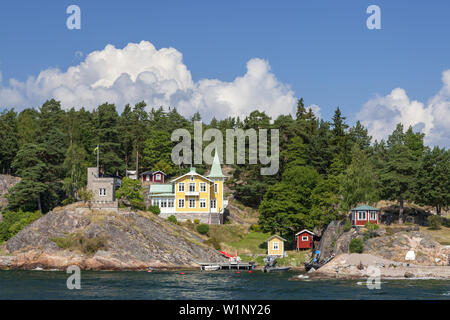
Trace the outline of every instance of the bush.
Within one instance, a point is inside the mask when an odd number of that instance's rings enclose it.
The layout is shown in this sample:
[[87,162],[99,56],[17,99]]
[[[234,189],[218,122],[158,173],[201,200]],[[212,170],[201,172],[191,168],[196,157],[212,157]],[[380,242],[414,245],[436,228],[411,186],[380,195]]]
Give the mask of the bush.
[[361,239],[357,238],[350,240],[349,249],[350,253],[362,253],[363,251],[363,242]]
[[14,236],[25,227],[41,217],[43,216],[39,211],[33,212],[24,212],[20,210],[16,212],[12,211],[6,211],[2,214],[3,216],[3,220],[0,224],[0,242],[8,240]]
[[170,215],[167,220],[172,223],[177,224],[177,220],[175,216],[174,215]]
[[441,226],[443,221],[442,222],[442,217],[437,215],[431,215],[433,216],[429,216],[427,220],[428,220],[428,224],[430,229],[435,230],[439,230]]
[[133,209],[135,209],[145,211],[145,202],[143,200],[137,199],[132,199],[131,201],[130,199],[130,204]]
[[194,219],[194,224],[197,224],[197,226],[200,222],[200,220],[198,219]]
[[250,231],[253,232],[260,232],[261,230],[260,226],[257,224],[252,224],[250,227]]
[[94,254],[99,250],[105,248],[107,242],[104,237],[100,237],[88,238],[82,234],[69,234],[64,237],[55,237],[50,239],[60,248],[63,249],[74,250],[78,250],[86,254],[90,254],[90,255]]
[[205,241],[203,242],[206,244],[211,245],[217,250],[221,250],[221,246],[219,240],[217,238],[213,237],[212,238]]
[[351,230],[352,226],[352,224],[350,220],[346,220],[346,221],[343,227],[344,232],[347,232]]
[[367,222],[364,227],[369,231],[374,231],[379,229],[379,225],[374,223]]
[[62,201],[61,204],[64,206],[68,205],[75,202],[75,199],[74,198],[70,196],[70,197],[67,198]]
[[156,215],[159,215],[160,213],[160,208],[158,206],[152,205],[148,207],[147,211],[149,211]]
[[196,229],[197,229],[197,233],[198,232],[201,234],[207,234],[209,231],[209,225],[207,224],[199,224]]

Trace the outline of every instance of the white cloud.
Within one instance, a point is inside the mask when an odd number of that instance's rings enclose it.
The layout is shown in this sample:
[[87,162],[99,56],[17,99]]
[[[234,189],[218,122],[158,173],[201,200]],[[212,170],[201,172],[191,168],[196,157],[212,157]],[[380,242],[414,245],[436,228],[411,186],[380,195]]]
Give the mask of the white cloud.
[[307,107],[307,111],[310,108],[317,118],[321,118],[322,117],[321,114],[320,109],[321,111],[320,106],[319,106],[315,104],[312,104]]
[[394,130],[397,123],[402,123],[406,128],[412,126],[415,131],[419,131],[426,134],[425,139],[425,143],[429,145],[438,145],[446,147],[450,146],[450,105],[450,70],[445,70],[442,75],[443,87],[439,92],[426,103],[409,99],[407,94],[404,89],[398,88],[394,89],[391,93],[383,97],[377,97],[366,102],[356,117],[368,128],[370,135],[377,140],[386,139]]
[[114,103],[120,111],[126,103],[132,104],[144,100],[149,107],[170,106],[175,107],[183,114],[188,116],[199,110],[207,120],[213,116],[220,118],[227,116],[243,116],[257,108],[274,117],[280,114],[293,113],[296,101],[293,92],[288,85],[281,83],[271,71],[267,61],[255,58],[247,61],[247,71],[242,77],[238,77],[231,82],[224,82],[213,79],[204,79],[197,82],[193,81],[189,70],[182,60],[182,54],[174,48],[162,48],[158,50],[149,42],[143,41],[138,44],[131,43],[121,50],[109,44],[103,50],[91,52],[80,64],[68,68],[65,72],[51,68],[41,71],[37,77],[30,76],[24,83],[11,79],[8,86],[2,87],[0,82],[0,106],[20,108],[40,106],[45,100],[52,98],[60,100],[64,108],[81,107],[92,109],[105,102]]

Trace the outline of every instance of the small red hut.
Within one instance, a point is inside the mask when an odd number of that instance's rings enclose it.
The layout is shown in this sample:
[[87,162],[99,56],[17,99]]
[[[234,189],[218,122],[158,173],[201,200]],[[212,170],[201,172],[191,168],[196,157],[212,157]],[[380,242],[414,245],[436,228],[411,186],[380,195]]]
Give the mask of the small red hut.
[[312,247],[312,242],[315,235],[314,233],[308,230],[305,229],[295,234],[295,248],[296,250],[303,249],[311,249]]
[[165,177],[166,176],[164,172],[160,171],[156,171],[154,172],[150,171],[146,171],[142,173],[141,172],[142,182],[145,183],[164,183]]
[[376,208],[367,205],[363,205],[358,207],[351,209],[351,215],[352,225],[355,226],[363,226],[368,222],[375,224],[379,224],[379,214],[380,210]]

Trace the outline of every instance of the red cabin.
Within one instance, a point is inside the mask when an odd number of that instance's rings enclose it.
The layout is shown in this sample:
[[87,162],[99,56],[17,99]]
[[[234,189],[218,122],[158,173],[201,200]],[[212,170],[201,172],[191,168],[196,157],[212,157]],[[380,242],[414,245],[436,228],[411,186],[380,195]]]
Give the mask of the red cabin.
[[351,209],[351,215],[352,225],[355,226],[363,226],[368,222],[375,224],[379,224],[379,214],[380,210],[376,208],[367,205],[363,205],[358,207]]
[[161,183],[163,184],[165,180],[165,173],[161,171],[156,171],[154,172],[150,171],[146,171],[140,174],[143,183]]
[[303,249],[311,249],[312,245],[313,239],[315,235],[314,233],[310,231],[305,229],[295,234],[295,248],[296,250]]

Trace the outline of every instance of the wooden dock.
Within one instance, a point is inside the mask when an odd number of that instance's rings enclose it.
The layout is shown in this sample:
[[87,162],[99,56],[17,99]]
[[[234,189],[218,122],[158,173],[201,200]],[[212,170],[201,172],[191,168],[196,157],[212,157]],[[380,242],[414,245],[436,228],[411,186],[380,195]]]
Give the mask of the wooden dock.
[[216,263],[212,262],[203,262],[199,263],[201,267],[199,268],[203,271],[209,268],[210,268],[211,271],[215,270],[213,269],[216,265],[218,267],[217,270],[253,270],[256,265],[254,262],[250,262],[246,263],[242,262],[235,263],[225,262],[226,263],[220,262]]

